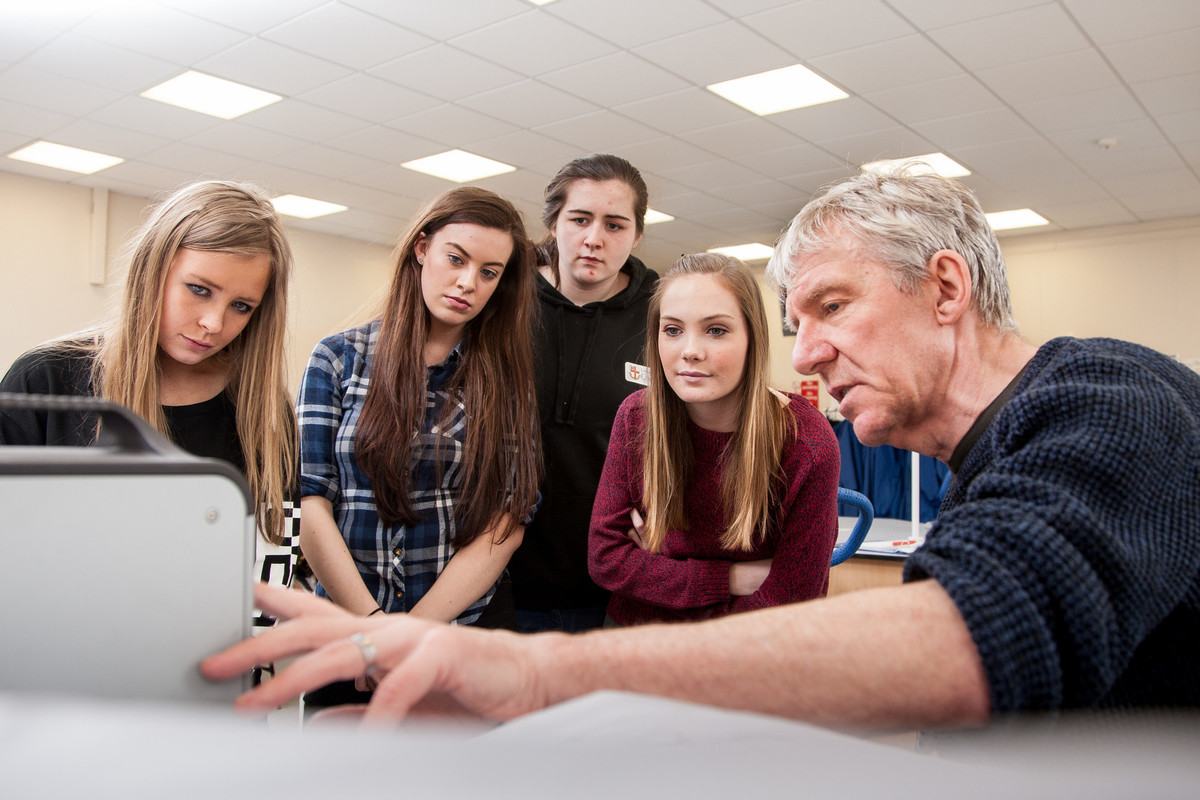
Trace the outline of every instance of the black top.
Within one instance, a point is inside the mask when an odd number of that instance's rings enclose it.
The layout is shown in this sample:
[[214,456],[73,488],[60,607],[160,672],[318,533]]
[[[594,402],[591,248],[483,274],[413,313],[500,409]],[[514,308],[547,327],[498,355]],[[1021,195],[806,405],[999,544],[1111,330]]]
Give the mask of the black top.
[[621,269],[630,277],[626,288],[607,300],[577,306],[542,277],[537,278],[542,321],[535,333],[536,379],[546,475],[541,486],[542,505],[510,563],[517,609],[537,610],[605,607],[609,593],[596,586],[587,573],[587,541],[592,508],[615,415],[624,398],[642,386],[627,375],[627,364],[643,367],[647,309],[659,275],[632,256]]
[[[94,394],[91,378],[92,353],[66,344],[37,347],[18,358],[0,382],[0,391],[9,392],[66,396],[90,396]],[[245,463],[237,432],[235,405],[224,392],[210,399],[190,406],[163,406],[172,441],[194,455],[225,460],[244,472]],[[86,446],[94,442],[96,431],[95,415],[78,412],[10,410],[0,409],[0,444]]]

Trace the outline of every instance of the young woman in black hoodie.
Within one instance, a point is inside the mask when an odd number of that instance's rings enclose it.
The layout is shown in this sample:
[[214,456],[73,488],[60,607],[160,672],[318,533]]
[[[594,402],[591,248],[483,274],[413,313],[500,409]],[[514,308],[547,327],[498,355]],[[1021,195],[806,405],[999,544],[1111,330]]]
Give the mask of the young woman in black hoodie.
[[645,384],[644,336],[648,304],[659,276],[630,253],[643,236],[648,199],[647,187],[638,170],[626,160],[610,154],[591,154],[575,159],[562,167],[546,189],[542,218],[550,233],[538,249],[541,324],[535,335],[536,376],[546,477],[542,486],[542,505],[510,563],[519,626],[522,631],[556,630],[579,631],[603,624],[608,592],[597,587],[587,572],[587,542],[592,508],[616,411],[625,397]]

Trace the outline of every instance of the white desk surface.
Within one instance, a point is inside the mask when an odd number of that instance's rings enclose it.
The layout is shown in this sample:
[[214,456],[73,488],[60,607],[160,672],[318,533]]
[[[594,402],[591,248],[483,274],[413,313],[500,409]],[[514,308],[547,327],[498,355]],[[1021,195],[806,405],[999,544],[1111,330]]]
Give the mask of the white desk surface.
[[[1076,753],[1055,751],[1058,738],[1009,760],[980,765],[935,758],[781,719],[622,693],[602,691],[493,728],[436,728],[419,724],[388,730],[309,725],[304,731],[268,729],[264,722],[238,719],[225,712],[0,695],[0,797],[11,798],[254,798],[350,797],[580,799],[663,797],[716,798],[913,798],[937,800],[1086,797],[1092,800],[1194,796],[1200,779],[1195,737],[1137,749],[1107,733],[1103,747],[1076,748]],[[1119,758],[1108,751],[1119,744]]]

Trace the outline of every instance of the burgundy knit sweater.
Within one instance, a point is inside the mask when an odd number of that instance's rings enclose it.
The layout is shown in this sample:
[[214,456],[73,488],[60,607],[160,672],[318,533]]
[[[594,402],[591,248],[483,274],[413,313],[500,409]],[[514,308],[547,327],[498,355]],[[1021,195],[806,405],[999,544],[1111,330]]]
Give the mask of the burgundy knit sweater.
[[[695,479],[684,495],[690,531],[669,530],[659,553],[644,552],[628,537],[633,507],[644,516],[642,462],[645,389],[627,397],[616,416],[592,516],[589,544],[589,572],[597,584],[613,592],[607,613],[620,624],[704,619],[823,596],[827,590],[831,552],[837,537],[837,492],[840,462],[838,445],[829,422],[804,399],[791,394],[789,409],[795,417],[797,435],[784,446],[781,463],[785,484],[766,535],[749,551],[723,549],[719,540],[727,525],[721,501],[722,453],[733,435],[705,430],[688,422],[696,459]],[[741,598],[730,595],[729,578],[731,562],[763,559],[772,558],[770,573],[756,593]]]

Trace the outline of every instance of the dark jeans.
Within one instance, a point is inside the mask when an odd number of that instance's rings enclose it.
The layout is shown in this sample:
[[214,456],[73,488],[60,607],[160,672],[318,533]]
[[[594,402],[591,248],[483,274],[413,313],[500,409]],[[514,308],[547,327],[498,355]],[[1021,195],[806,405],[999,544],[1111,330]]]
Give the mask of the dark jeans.
[[601,627],[605,620],[606,608],[554,609],[540,611],[516,610],[517,630],[522,633],[533,633],[545,631],[558,631],[570,633],[577,633]]

